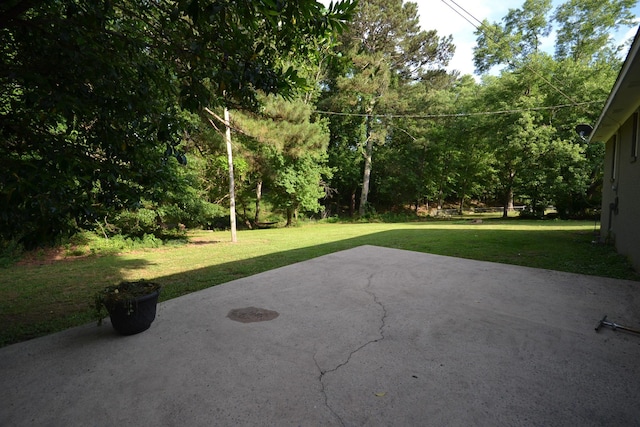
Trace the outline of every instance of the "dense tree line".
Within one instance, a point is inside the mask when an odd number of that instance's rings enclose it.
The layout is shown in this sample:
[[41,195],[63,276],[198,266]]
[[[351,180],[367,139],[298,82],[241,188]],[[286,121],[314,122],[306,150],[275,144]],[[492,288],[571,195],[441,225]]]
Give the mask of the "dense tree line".
[[[615,45],[610,35],[618,28],[633,25],[633,15],[629,12],[636,2],[629,0],[597,2],[567,1],[552,11],[551,0],[526,0],[520,9],[513,9],[498,23],[483,22],[476,32],[475,65],[483,80],[477,82],[469,77],[443,73],[442,69],[453,51],[452,41],[433,33],[406,29],[417,21],[413,4],[381,0],[364,2],[339,47],[345,61],[329,75],[322,109],[345,114],[331,116],[332,138],[330,144],[331,165],[342,171],[357,163],[366,174],[363,180],[351,169],[335,182],[336,194],[331,201],[332,212],[355,212],[355,200],[360,199],[359,214],[364,214],[367,205],[376,210],[429,204],[440,208],[446,203],[464,209],[471,200],[503,206],[505,215],[515,200],[530,207],[539,216],[549,204],[555,205],[562,216],[581,215],[598,206],[602,153],[603,146],[588,145],[573,132],[577,123],[592,123],[596,120],[620,67],[624,47]],[[540,42],[553,28],[557,33],[555,52],[550,54],[540,50]]]
[[215,209],[202,194],[206,187],[194,186],[200,173],[179,171],[192,154],[179,147],[197,131],[201,108],[221,106],[245,110],[258,110],[258,93],[291,96],[304,82],[297,69],[288,64],[289,58],[308,55],[328,35],[343,28],[353,6],[347,2],[334,4],[328,9],[311,0],[281,2],[168,0],[119,1],[103,0],[11,0],[0,5],[0,155],[3,164],[0,173],[0,236],[33,245],[49,242],[80,229],[95,227],[130,233],[129,220],[117,225],[118,218],[143,210],[142,221],[133,221],[136,225],[153,223],[147,218],[155,212],[157,224],[212,213]]
[[[624,46],[615,46],[611,32],[633,25],[635,0],[567,1],[553,10],[550,0],[527,0],[498,22],[483,22],[476,32],[475,64],[481,80],[445,71],[456,47],[451,37],[419,27],[417,4],[400,0],[363,0],[323,6],[315,1],[109,1],[67,0],[41,1],[13,0],[0,5],[0,45],[3,53],[0,74],[0,198],[0,235],[30,245],[53,241],[83,228],[131,234],[156,233],[167,227],[224,227],[229,198],[229,170],[223,133],[231,128],[238,217],[250,227],[282,217],[290,225],[297,215],[364,215],[376,211],[456,206],[461,210],[478,203],[508,207],[515,202],[529,205],[538,215],[551,203],[564,215],[580,215],[599,205],[603,147],[587,144],[573,132],[576,124],[595,122],[620,67]],[[540,42],[554,30],[557,35],[554,53],[540,51]],[[224,107],[231,111],[230,123],[222,120]]]

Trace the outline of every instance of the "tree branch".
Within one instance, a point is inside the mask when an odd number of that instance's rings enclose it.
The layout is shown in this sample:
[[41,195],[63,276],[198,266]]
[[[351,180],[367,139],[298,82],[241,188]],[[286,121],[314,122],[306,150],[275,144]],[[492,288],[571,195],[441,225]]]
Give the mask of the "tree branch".
[[7,10],[3,11],[0,15],[0,28],[7,28],[19,17],[30,9],[45,1],[43,0],[24,0],[17,3],[17,4]]

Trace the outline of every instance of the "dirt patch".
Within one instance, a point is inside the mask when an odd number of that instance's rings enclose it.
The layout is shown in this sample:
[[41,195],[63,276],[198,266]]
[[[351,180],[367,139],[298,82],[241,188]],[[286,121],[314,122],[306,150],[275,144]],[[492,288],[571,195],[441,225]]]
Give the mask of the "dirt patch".
[[[69,255],[70,251],[68,249],[61,247],[56,247],[52,248],[43,248],[30,251],[24,253],[21,258],[16,264],[20,266],[29,266],[48,265],[62,261],[71,261],[87,257],[91,254],[89,253],[84,253],[80,255]],[[73,253],[74,249],[73,247],[70,252]]]
[[21,258],[16,264],[21,266],[44,265],[51,264],[57,260],[61,259],[63,251],[59,248],[48,248],[46,249],[41,249],[30,251],[24,253]]
[[205,245],[210,245],[220,243],[220,241],[212,240],[192,240],[190,241],[189,241],[188,245],[198,246]]

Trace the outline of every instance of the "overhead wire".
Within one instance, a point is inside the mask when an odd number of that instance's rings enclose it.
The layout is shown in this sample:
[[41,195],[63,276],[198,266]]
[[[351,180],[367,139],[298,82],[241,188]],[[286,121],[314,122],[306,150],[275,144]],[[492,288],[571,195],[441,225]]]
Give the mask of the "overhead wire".
[[[534,107],[530,108],[489,111],[461,113],[437,114],[382,114],[350,113],[319,110],[314,110],[317,114],[360,117],[365,117],[369,116],[374,117],[401,118],[427,119],[440,118],[508,114],[530,111],[545,110],[572,107],[580,107],[592,104],[603,104],[602,100],[583,102],[578,102],[549,80],[544,76],[527,64],[523,65],[540,78],[547,84],[571,103],[551,106]],[[448,3],[447,0],[441,0],[444,4],[493,42],[497,43],[495,37],[486,30],[483,22],[454,0],[449,0],[452,4]],[[509,60],[508,65],[515,66]],[[554,75],[555,80],[561,83]]]
[[[464,8],[455,2],[456,1],[451,0],[453,4],[454,4],[462,11],[466,14],[472,19],[476,21],[478,24],[482,25],[482,22]],[[461,13],[450,5],[443,1],[443,3],[464,19],[470,24],[475,27],[478,28],[474,23]]]
[[459,113],[431,114],[378,114],[356,113],[340,112],[321,110],[315,110],[314,112],[319,114],[356,117],[369,117],[400,118],[426,119],[475,116],[489,115],[511,114],[529,111],[549,110],[579,106],[591,104],[602,103],[603,101],[599,100],[597,101],[590,101],[578,103],[564,104],[557,105],[515,109]]
[[[479,26],[473,23],[458,10],[455,8],[445,0],[441,0],[443,3],[468,22],[493,42],[497,44],[497,42],[493,36],[493,35],[483,29],[484,23],[479,20],[472,14],[454,0],[448,0],[462,11],[479,23]],[[525,63],[524,66],[540,78],[551,87],[576,106],[580,105],[575,100],[561,89],[555,85],[537,71]],[[512,67],[515,64],[508,62]],[[554,75],[554,79],[557,80]]]

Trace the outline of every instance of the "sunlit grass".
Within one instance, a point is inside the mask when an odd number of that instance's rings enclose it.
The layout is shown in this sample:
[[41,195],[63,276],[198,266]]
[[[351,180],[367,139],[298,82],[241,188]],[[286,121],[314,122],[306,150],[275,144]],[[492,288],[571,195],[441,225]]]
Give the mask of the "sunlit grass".
[[533,221],[484,219],[481,224],[473,224],[467,219],[454,219],[447,221],[435,221],[408,223],[308,224],[301,227],[238,231],[238,243],[231,243],[229,232],[196,231],[189,234],[191,244],[129,251],[121,253],[62,260],[44,265],[17,265],[0,271],[0,346],[92,321],[91,303],[94,293],[100,288],[126,280],[143,278],[160,282],[163,286],[162,299],[167,299],[257,273],[334,252],[366,244],[452,256],[594,275],[635,280],[639,279],[625,259],[614,252],[612,248],[592,243],[596,230],[593,222]]

